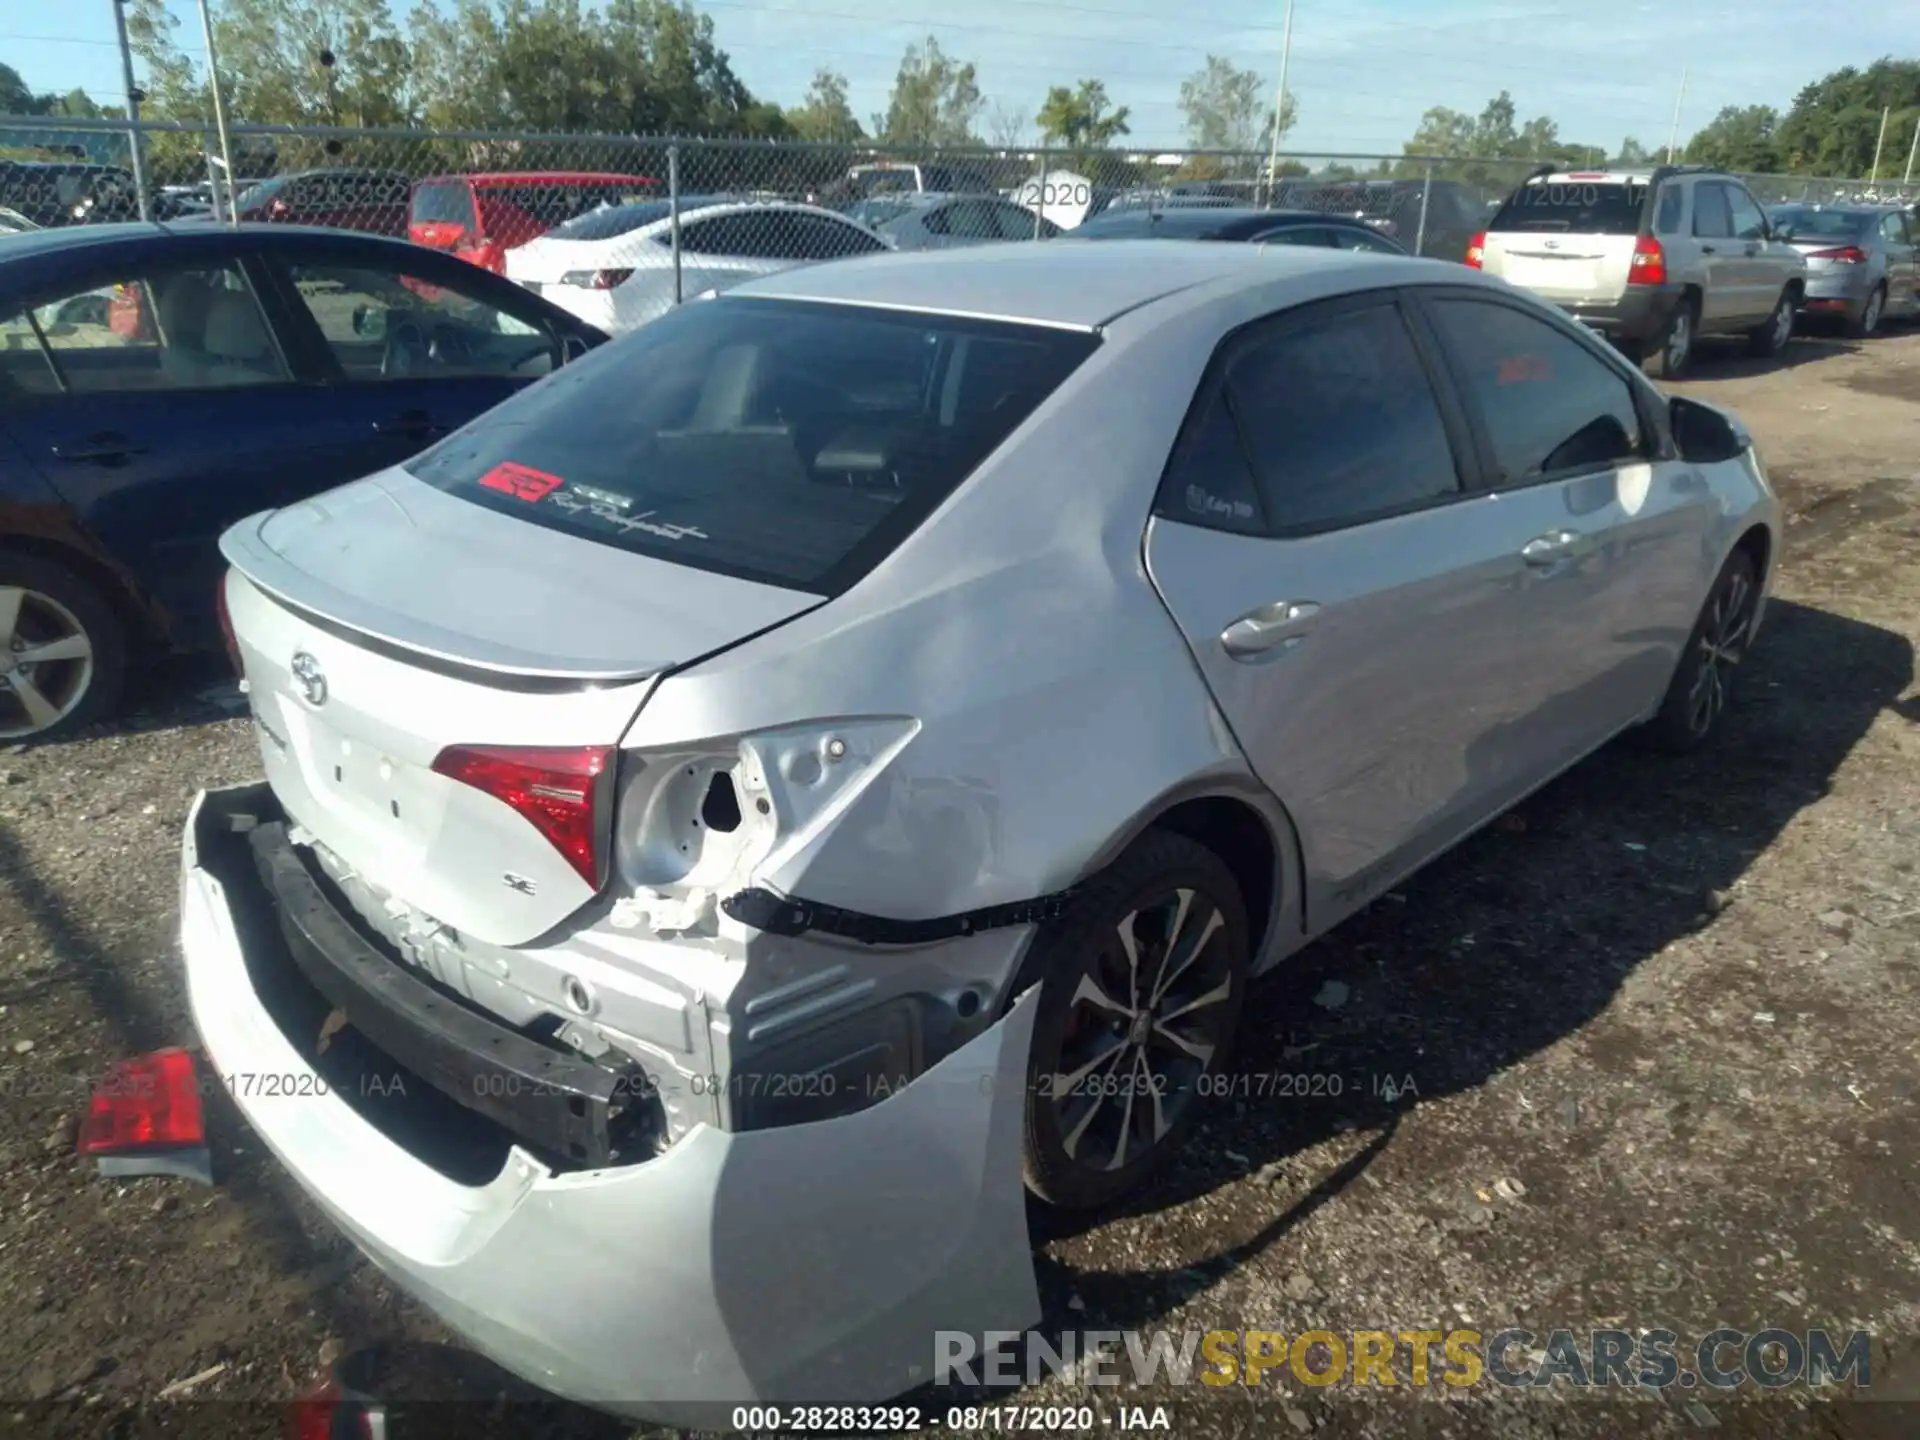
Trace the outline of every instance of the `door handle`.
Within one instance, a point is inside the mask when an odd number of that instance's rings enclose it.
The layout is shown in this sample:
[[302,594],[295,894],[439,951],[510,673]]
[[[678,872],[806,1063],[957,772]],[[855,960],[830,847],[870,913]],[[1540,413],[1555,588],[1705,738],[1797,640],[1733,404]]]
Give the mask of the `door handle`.
[[1704,244],[1699,247],[1702,254],[1717,254],[1716,247]]
[[1757,257],[1760,253],[1761,247],[1757,244],[1750,244],[1746,247],[1745,254],[1748,257]]
[[59,460],[75,463],[95,463],[108,464],[122,462],[130,458],[147,453],[147,447],[134,444],[125,436],[117,432],[101,432],[77,442],[52,446],[52,453]]
[[373,428],[379,435],[418,438],[429,436],[443,431],[445,427],[438,425],[426,411],[412,410],[386,420],[374,422]]
[[1230,624],[1220,635],[1220,645],[1232,658],[1246,660],[1269,654],[1277,650],[1290,650],[1304,638],[1310,622],[1320,609],[1317,603],[1278,601],[1260,607]]
[[1549,568],[1563,562],[1575,554],[1580,546],[1582,538],[1578,532],[1559,530],[1535,538],[1522,547],[1519,555],[1527,565],[1536,568]]

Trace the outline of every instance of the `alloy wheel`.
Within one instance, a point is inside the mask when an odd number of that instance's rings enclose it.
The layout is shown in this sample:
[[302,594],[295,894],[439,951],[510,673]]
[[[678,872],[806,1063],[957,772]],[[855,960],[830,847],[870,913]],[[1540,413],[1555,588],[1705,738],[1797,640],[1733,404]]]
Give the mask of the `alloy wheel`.
[[1181,887],[1126,913],[1082,972],[1072,994],[1058,1064],[1046,1093],[1057,1110],[1062,1149],[1077,1166],[1114,1172],[1144,1157],[1164,1140],[1204,1087],[1201,1077],[1209,1074],[1231,1037],[1236,966],[1224,936],[1226,921],[1218,904],[1197,889]]
[[79,708],[87,696],[95,678],[94,646],[82,623],[64,604],[41,592],[21,586],[0,586],[0,739],[17,740],[32,737],[55,726]]
[[1683,306],[1675,312],[1671,322],[1666,345],[1665,366],[1669,374],[1677,374],[1683,369],[1690,354],[1691,342],[1691,313]]
[[1776,350],[1784,348],[1791,338],[1794,318],[1794,311],[1791,298],[1783,296],[1773,320],[1772,332],[1772,345]]
[[1696,672],[1688,693],[1687,723],[1696,736],[1708,733],[1725,709],[1733,672],[1744,656],[1753,618],[1756,589],[1748,573],[1734,568],[1713,597],[1697,640]]

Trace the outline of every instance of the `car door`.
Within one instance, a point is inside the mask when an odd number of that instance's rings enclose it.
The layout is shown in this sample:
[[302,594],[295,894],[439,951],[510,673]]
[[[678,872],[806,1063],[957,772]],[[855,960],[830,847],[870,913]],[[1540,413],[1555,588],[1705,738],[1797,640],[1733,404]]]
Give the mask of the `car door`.
[[1881,243],[1887,257],[1888,310],[1895,314],[1910,316],[1920,309],[1920,250],[1916,246],[1916,225],[1898,212],[1890,212],[1879,219]]
[[552,371],[565,358],[566,338],[550,329],[547,315],[512,285],[489,283],[485,273],[470,267],[414,266],[359,247],[333,252],[304,245],[296,252],[267,252],[274,288],[301,345],[328,382],[333,432],[356,455],[340,482],[396,464]]
[[1759,321],[1772,315],[1789,281],[1804,272],[1805,262],[1791,245],[1774,239],[1762,208],[1742,184],[1722,181],[1729,205],[1734,241],[1738,253],[1745,312]]
[[1645,714],[1660,698],[1696,616],[1700,563],[1718,516],[1713,495],[1698,470],[1663,458],[1662,430],[1648,391],[1604,342],[1515,298],[1440,289],[1422,298],[1477,434],[1489,516],[1496,516],[1520,563],[1512,576],[1512,623],[1506,645],[1512,697],[1520,709],[1497,742],[1528,779],[1544,780]]
[[1691,238],[1702,287],[1701,322],[1705,328],[1724,329],[1755,323],[1762,317],[1751,315],[1751,300],[1743,287],[1744,257],[1733,239],[1732,213],[1726,186],[1716,181],[1702,181],[1695,186]]
[[0,422],[57,494],[169,617],[178,644],[214,644],[214,583],[221,570],[217,537],[233,521],[349,478],[341,448],[315,429],[329,406],[325,391],[302,374],[260,304],[258,272],[236,257],[191,264],[109,268],[76,276],[31,298],[24,314],[6,326],[8,347],[43,346],[51,386],[0,411]]
[[1229,337],[1208,371],[1164,477],[1145,541],[1149,574],[1186,637],[1220,710],[1256,772],[1286,804],[1301,834],[1309,923],[1329,925],[1502,806],[1526,778],[1493,739],[1518,716],[1509,638],[1525,536],[1469,488],[1477,461],[1465,418],[1430,340],[1410,323],[1407,304],[1388,291],[1288,311]]

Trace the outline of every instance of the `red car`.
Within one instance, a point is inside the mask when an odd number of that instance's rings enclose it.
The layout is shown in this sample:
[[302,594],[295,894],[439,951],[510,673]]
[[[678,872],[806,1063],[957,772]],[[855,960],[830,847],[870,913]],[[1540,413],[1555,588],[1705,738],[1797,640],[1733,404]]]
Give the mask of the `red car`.
[[529,242],[556,226],[598,206],[654,197],[658,183],[649,177],[605,173],[557,172],[510,172],[424,178],[413,185],[408,236],[417,244],[447,251],[495,273],[505,275],[505,251]]

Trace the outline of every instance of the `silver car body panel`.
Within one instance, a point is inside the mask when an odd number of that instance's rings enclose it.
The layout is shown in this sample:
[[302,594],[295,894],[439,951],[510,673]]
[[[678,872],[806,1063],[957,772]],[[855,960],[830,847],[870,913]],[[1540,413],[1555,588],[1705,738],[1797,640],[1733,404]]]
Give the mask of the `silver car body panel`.
[[[1657,705],[1679,645],[1728,551],[1751,526],[1778,532],[1775,504],[1752,455],[1712,467],[1653,461],[1300,541],[1255,540],[1148,518],[1177,433],[1221,338],[1248,323],[1333,294],[1427,285],[1515,291],[1453,264],[1355,252],[1145,242],[1083,247],[993,246],[787,271],[741,293],[1100,329],[1096,350],[891,555],[833,600],[724,580],[521,524],[511,550],[572,628],[539,668],[572,684],[527,686],[542,641],[527,619],[484,605],[487,586],[458,574],[477,554],[499,588],[504,517],[392,474],[321,499],[324,518],[246,521],[229,540],[229,600],[273,793],[303,851],[393,954],[515,1027],[553,1016],[582,1055],[622,1052],[670,1093],[662,1155],[618,1170],[543,1176],[520,1156],[487,1187],[456,1187],[329,1106],[246,1106],[275,1150],[370,1255],[511,1369],[596,1404],[676,1400],[879,1396],[904,1387],[932,1329],[1018,1328],[1035,1313],[1018,1173],[1030,1006],[1016,1003],[1035,926],[1024,922],[904,946],[754,929],[715,903],[749,888],[894,921],[929,921],[1070,891],[1177,804],[1234,801],[1259,817],[1276,856],[1255,969],[1264,969]],[[925,1060],[907,1087],[854,1114],[771,1131],[738,1128],[726,1101],[683,1082],[763,1071],[789,1042],[898,1013],[917,1009]],[[517,812],[431,769],[450,744],[619,746],[616,879],[599,897]],[[222,884],[198,861],[189,829],[182,921],[195,1014],[218,1065],[265,1072],[295,1064],[250,992]],[[1288,598],[1321,603],[1324,629],[1270,666],[1224,659],[1220,629],[1252,608]],[[1559,526],[1590,535],[1579,564],[1525,578],[1517,555],[1529,536]],[[742,800],[738,827],[687,838],[704,787],[724,773]],[[597,1294],[555,1282],[584,1256],[622,1283]],[[298,653],[324,669],[331,693],[317,705],[300,686]],[[403,563],[418,530],[434,538],[435,564]]]

